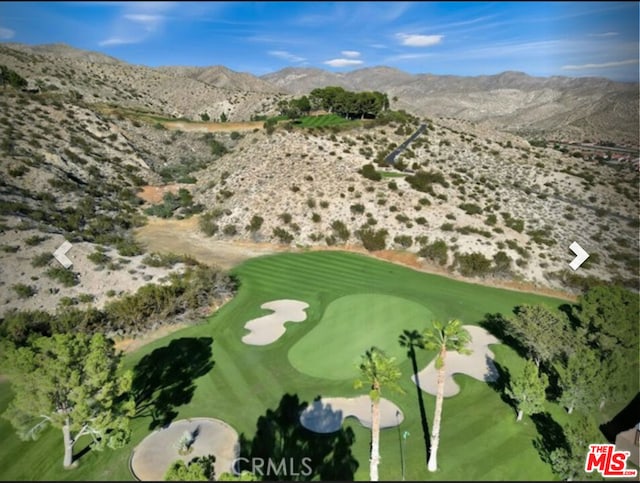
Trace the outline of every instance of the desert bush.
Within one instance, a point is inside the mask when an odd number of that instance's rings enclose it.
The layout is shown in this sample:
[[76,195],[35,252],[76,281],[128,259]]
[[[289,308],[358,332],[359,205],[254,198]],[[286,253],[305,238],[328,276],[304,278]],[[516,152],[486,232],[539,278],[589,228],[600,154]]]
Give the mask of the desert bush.
[[79,284],[79,280],[77,274],[67,269],[60,267],[52,267],[45,272],[46,276],[59,282],[65,287],[69,287],[74,286]]
[[228,224],[224,226],[222,231],[224,235],[229,236],[233,236],[237,234],[237,229],[235,225],[236,224]]
[[394,238],[394,242],[398,244],[404,248],[408,248],[412,246],[413,241],[411,236],[407,235],[399,235],[395,237]]
[[251,219],[249,225],[246,226],[247,230],[253,233],[259,231],[263,224],[264,220],[260,215],[254,214]]
[[482,209],[479,205],[472,203],[464,203],[457,206],[467,214],[471,215],[478,214],[482,213]]
[[116,248],[120,256],[134,256],[143,254],[145,250],[141,245],[132,238],[128,237],[122,239],[116,243]]
[[283,213],[278,216],[280,219],[284,224],[288,224],[290,223],[292,219],[292,215],[288,213],[284,212],[286,213]]
[[455,264],[462,275],[467,276],[484,276],[490,272],[491,264],[491,260],[487,259],[484,255],[478,252],[471,252],[473,253],[455,254]]
[[382,178],[381,174],[376,170],[374,165],[370,163],[363,165],[359,172],[363,176],[368,179],[375,181],[380,181]]
[[16,293],[20,299],[25,299],[31,297],[37,293],[34,287],[26,284],[19,283],[12,285],[12,288]]
[[336,237],[340,238],[344,243],[349,239],[350,233],[347,227],[343,222],[339,220],[332,221],[331,227]]
[[216,224],[214,220],[221,216],[214,212],[210,211],[201,215],[198,221],[199,225],[199,229],[207,236],[212,236],[218,232],[219,228],[218,224]]
[[43,236],[35,235],[26,239],[25,242],[28,246],[34,246],[38,245],[49,238],[48,236]]
[[375,230],[368,226],[365,225],[356,231],[356,235],[361,241],[364,247],[369,251],[383,250],[386,246],[386,238],[389,232],[385,229]]
[[418,252],[418,255],[426,259],[437,263],[442,266],[446,265],[448,258],[447,251],[448,253],[448,248],[446,242],[442,240],[437,240],[430,244],[428,243],[423,243],[421,248]]
[[365,209],[364,205],[358,203],[350,206],[350,209],[352,213],[356,214],[360,214],[364,213]]
[[282,228],[278,227],[277,227],[273,229],[273,235],[279,239],[282,243],[286,244],[290,244],[293,240],[294,238],[292,234],[291,234],[286,230]]
[[98,265],[103,265],[111,260],[111,258],[102,251],[98,250],[97,250],[86,257],[95,264]]
[[449,187],[449,183],[445,179],[444,175],[440,172],[432,170],[430,171],[426,171],[420,170],[413,175],[405,177],[405,179],[410,185],[415,190],[428,193],[435,196],[435,193],[433,189],[433,184],[439,184],[444,187]]
[[44,267],[45,266],[53,259],[53,255],[48,252],[44,252],[37,255],[32,259],[31,264],[34,268]]
[[497,275],[507,275],[511,272],[511,268],[512,260],[504,251],[498,251],[493,258],[493,265],[492,272]]

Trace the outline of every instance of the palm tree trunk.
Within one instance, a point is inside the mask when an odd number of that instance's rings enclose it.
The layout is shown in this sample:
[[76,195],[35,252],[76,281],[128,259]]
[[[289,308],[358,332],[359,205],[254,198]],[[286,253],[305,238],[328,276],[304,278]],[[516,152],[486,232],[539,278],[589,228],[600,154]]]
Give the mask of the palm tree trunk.
[[371,444],[370,473],[370,481],[378,481],[378,467],[380,459],[379,450],[380,417],[379,401],[379,397],[374,400],[372,399],[371,409],[372,411]]
[[73,445],[74,443],[71,437],[70,424],[68,418],[62,428],[64,447],[64,455],[63,464],[64,468],[70,468],[73,463]]
[[445,374],[445,363],[446,349],[443,347],[440,352],[440,357],[442,364],[438,370],[436,402],[431,442],[430,455],[428,463],[428,469],[431,473],[437,470],[437,453],[439,445],[441,419],[442,415],[444,394]]

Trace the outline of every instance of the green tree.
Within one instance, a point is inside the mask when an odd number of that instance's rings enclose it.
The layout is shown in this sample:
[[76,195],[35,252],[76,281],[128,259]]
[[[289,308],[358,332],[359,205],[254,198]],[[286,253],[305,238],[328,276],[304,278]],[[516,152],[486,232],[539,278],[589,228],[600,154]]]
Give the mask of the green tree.
[[546,374],[538,374],[538,368],[533,361],[527,359],[521,373],[514,377],[510,382],[508,388],[504,391],[511,399],[515,401],[517,409],[517,421],[520,421],[524,415],[532,415],[540,412],[544,409],[545,395],[545,391],[548,385],[548,378]]
[[507,319],[507,326],[510,332],[522,345],[528,352],[530,357],[539,368],[541,362],[548,363],[556,360],[572,346],[571,333],[566,317],[555,312],[542,305],[524,305],[516,307],[515,316]]
[[575,417],[570,420],[564,428],[566,444],[555,449],[550,453],[548,458],[554,472],[562,479],[566,481],[571,481],[578,477],[582,480],[587,479],[594,479],[595,475],[591,475],[584,472],[585,462],[585,458],[588,452],[589,444],[600,444],[604,443],[602,434],[592,416],[586,415],[578,412]]
[[559,386],[562,392],[559,402],[565,406],[570,415],[575,408],[586,411],[592,409],[597,403],[606,383],[602,376],[602,370],[596,352],[592,349],[586,347],[569,355],[564,363],[555,363],[554,367],[559,377]]
[[193,458],[187,465],[183,460],[177,460],[173,462],[167,471],[164,477],[164,481],[215,481],[215,475],[214,465],[215,459],[214,454],[205,456]]
[[387,357],[384,352],[376,347],[371,347],[363,356],[359,366],[361,378],[354,382],[354,388],[360,388],[366,385],[370,390],[369,395],[371,402],[371,414],[372,418],[371,437],[370,478],[371,481],[378,481],[378,467],[380,459],[379,448],[380,418],[380,409],[379,405],[383,387],[387,387],[399,393],[404,393],[397,382],[401,376],[401,372],[396,362],[394,357]]
[[445,325],[438,321],[433,321],[433,328],[427,330],[423,333],[424,347],[427,350],[436,350],[437,354],[435,366],[437,370],[437,388],[436,401],[433,426],[430,445],[431,451],[428,463],[428,470],[432,472],[437,470],[437,454],[439,446],[441,421],[443,408],[445,377],[445,365],[447,352],[451,351],[463,354],[470,354],[471,352],[466,346],[471,341],[471,337],[468,331],[463,328],[459,320],[449,320]]
[[91,337],[81,333],[64,333],[51,336],[34,338],[29,345],[21,347],[6,345],[3,351],[3,367],[10,376],[15,396],[3,416],[13,424],[22,439],[36,439],[49,424],[62,430],[64,449],[64,468],[73,467],[73,446],[83,436],[90,435],[95,449],[118,448],[127,443],[130,435],[129,419],[135,411],[135,403],[129,393],[132,380],[132,371],[123,372],[120,362],[120,356],[116,354],[113,341],[98,333]]
[[259,481],[258,477],[252,473],[244,469],[239,475],[234,475],[228,472],[225,472],[220,475],[217,481]]

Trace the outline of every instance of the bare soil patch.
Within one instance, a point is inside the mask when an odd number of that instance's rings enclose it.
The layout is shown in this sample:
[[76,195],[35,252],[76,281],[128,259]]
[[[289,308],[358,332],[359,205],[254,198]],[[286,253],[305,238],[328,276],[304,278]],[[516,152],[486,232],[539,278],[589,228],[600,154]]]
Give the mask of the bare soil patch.
[[165,193],[169,192],[175,195],[183,185],[181,184],[167,184],[169,185],[157,186],[150,186],[152,185],[143,186],[141,191],[137,193],[137,196],[147,203],[156,204],[163,202],[163,197]]
[[170,121],[162,123],[167,129],[184,131],[189,132],[220,132],[243,131],[248,131],[256,129],[263,129],[263,121],[245,122],[206,123],[204,122],[192,123],[177,121]]

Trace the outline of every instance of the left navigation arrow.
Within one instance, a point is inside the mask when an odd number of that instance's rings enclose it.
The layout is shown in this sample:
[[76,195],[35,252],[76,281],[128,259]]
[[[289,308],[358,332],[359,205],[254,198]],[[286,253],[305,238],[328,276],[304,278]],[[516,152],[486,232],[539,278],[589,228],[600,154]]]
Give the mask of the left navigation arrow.
[[68,269],[72,266],[72,262],[65,254],[72,248],[72,244],[68,241],[66,241],[56,249],[53,253],[53,255],[63,267]]

